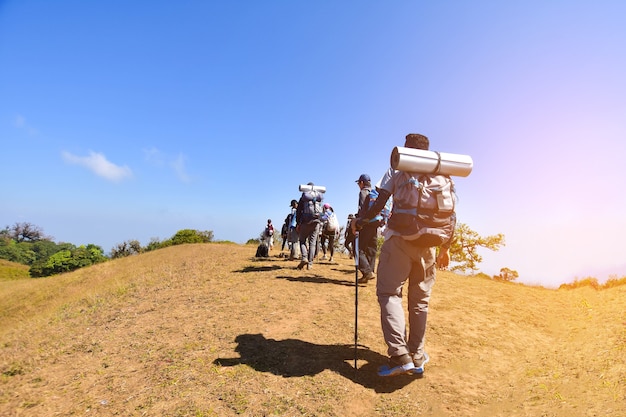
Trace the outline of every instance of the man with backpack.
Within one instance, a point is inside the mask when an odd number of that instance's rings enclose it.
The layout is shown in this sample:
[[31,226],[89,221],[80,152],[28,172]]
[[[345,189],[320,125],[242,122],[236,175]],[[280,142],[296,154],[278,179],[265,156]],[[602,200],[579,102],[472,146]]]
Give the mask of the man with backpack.
[[287,237],[290,254],[289,255],[289,260],[294,261],[296,257],[298,250],[298,246],[299,238],[297,228],[297,220],[296,215],[297,211],[298,201],[293,198],[290,203],[290,212],[288,216],[288,226]]
[[324,211],[322,218],[322,229],[320,242],[320,246],[323,253],[322,261],[323,260],[327,259],[327,251],[330,255],[329,262],[333,262],[335,240],[339,232],[339,223],[333,208],[330,204],[327,203],[323,205]]
[[[456,218],[454,211],[455,198],[453,185],[449,177],[441,175],[427,175],[403,172],[390,168],[378,183],[379,198],[369,210],[360,214],[355,223],[357,229],[366,224],[379,213],[388,198],[393,195],[393,208],[385,233],[385,241],[382,247],[377,273],[377,296],[381,311],[381,325],[384,338],[388,348],[389,364],[381,367],[377,373],[381,376],[391,376],[403,374],[422,374],[429,357],[424,348],[428,307],[437,267],[447,267]],[[429,150],[429,138],[419,134],[408,134],[404,147]],[[402,300],[403,287],[408,278],[408,291],[409,331],[407,335]],[[443,209],[429,207],[431,200],[452,203]],[[440,254],[435,260],[436,246],[440,246]]]
[[273,247],[273,243],[274,227],[270,218],[269,220],[268,218],[266,226],[263,233],[264,239],[267,242],[269,251],[271,251]]
[[296,269],[302,269],[306,266],[308,270],[312,269],[313,261],[316,254],[316,247],[321,226],[322,208],[323,193],[315,189],[314,184],[309,181],[310,190],[303,191],[300,199],[297,204],[296,219],[300,245],[301,261]]
[[[363,222],[359,231],[359,249],[358,259],[359,263],[358,268],[361,272],[363,276],[357,281],[360,283],[366,283],[375,278],[374,272],[377,250],[378,227],[381,223],[373,218]],[[370,207],[372,189],[371,180],[368,174],[363,174],[355,181],[360,188],[358,200],[358,207],[357,218],[364,218],[364,215]]]

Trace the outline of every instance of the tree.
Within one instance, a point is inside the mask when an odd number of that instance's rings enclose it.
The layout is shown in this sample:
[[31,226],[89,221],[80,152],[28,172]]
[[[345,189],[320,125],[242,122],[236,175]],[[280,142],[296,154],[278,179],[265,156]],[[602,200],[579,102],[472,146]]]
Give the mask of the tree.
[[34,264],[30,269],[30,273],[32,277],[43,277],[65,272],[71,271],[108,260],[104,255],[103,250],[99,246],[92,244],[86,246],[82,245],[78,247],[68,244],[63,244],[64,249],[58,251],[44,261]]
[[178,231],[171,239],[171,244],[176,245],[188,243],[210,243],[213,239],[213,231],[201,231],[189,229],[184,229]]
[[165,247],[162,243],[158,237],[152,237],[150,241],[146,247],[142,249],[147,252],[151,251]]
[[477,271],[479,262],[482,262],[482,257],[477,253],[478,248],[482,247],[494,251],[499,250],[501,246],[505,245],[503,234],[499,234],[490,236],[483,237],[471,229],[466,224],[460,223],[456,227],[454,240],[450,248],[450,255],[451,261],[459,263],[451,268],[452,271],[459,271],[464,272],[469,269],[473,272]]
[[135,240],[125,241],[121,243],[116,245],[111,251],[111,258],[114,259],[134,255],[141,253],[142,249],[139,241]]
[[504,281],[512,281],[518,278],[519,276],[518,272],[514,270],[512,270],[506,267],[502,267],[500,271],[500,274],[495,276],[494,277],[495,280]]
[[23,242],[34,242],[42,240],[52,240],[52,238],[44,235],[43,231],[40,227],[27,222],[23,222],[21,223],[17,222],[10,228],[7,227],[10,238],[14,240],[18,243]]

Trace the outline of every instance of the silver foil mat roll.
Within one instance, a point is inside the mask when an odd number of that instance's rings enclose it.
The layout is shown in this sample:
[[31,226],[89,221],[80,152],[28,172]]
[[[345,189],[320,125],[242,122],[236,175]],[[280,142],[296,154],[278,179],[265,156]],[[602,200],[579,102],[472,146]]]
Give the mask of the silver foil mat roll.
[[326,187],[324,186],[319,186],[313,185],[313,186],[306,184],[302,184],[300,185],[299,186],[299,191],[302,192],[310,191],[314,190],[323,193],[327,192],[326,191]]
[[395,147],[392,152],[391,157],[391,167],[397,170],[408,172],[413,172],[425,174],[442,174],[452,176],[466,177],[471,173],[473,166],[473,161],[471,157],[467,155],[455,154],[416,149],[403,147]]

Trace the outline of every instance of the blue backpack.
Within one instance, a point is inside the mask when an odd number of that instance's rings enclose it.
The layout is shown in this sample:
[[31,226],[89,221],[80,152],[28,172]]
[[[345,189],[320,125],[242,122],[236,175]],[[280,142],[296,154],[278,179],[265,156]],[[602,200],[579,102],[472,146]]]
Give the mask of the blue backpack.
[[[370,220],[370,223],[379,222],[379,226],[383,226],[386,225],[391,215],[392,209],[392,197],[390,196],[385,205],[379,214]],[[370,208],[374,205],[376,201],[379,196],[379,192],[374,188],[369,191],[369,203],[368,208]]]

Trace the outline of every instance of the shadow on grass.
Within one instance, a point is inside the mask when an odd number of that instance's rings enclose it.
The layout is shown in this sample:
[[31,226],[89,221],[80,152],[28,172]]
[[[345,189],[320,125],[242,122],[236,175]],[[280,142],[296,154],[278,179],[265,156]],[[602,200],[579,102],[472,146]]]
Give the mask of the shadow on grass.
[[330,268],[334,271],[335,271],[346,274],[354,274],[356,273],[355,268],[349,269],[344,269],[334,268]]
[[354,286],[354,281],[340,280],[332,279],[318,275],[308,275],[306,276],[300,276],[296,277],[290,276],[275,276],[279,279],[283,279],[294,282],[303,282],[323,284],[331,284],[347,286]]
[[267,271],[271,271],[275,270],[282,269],[282,267],[277,265],[272,265],[270,266],[264,265],[262,266],[248,266],[238,270],[232,271],[234,272],[241,273],[260,272]]
[[261,334],[243,334],[236,337],[235,341],[238,345],[235,351],[239,353],[240,358],[218,358],[213,363],[222,366],[234,366],[244,364],[260,372],[267,372],[284,377],[293,377],[314,376],[327,369],[337,373],[359,385],[379,393],[390,393],[402,388],[419,377],[406,375],[391,377],[378,377],[377,372],[378,367],[386,363],[386,357],[370,350],[366,347],[359,345],[357,351],[358,362],[367,362],[357,370],[353,367],[355,354],[354,345],[319,345],[295,339],[276,340],[272,339],[267,339]]

